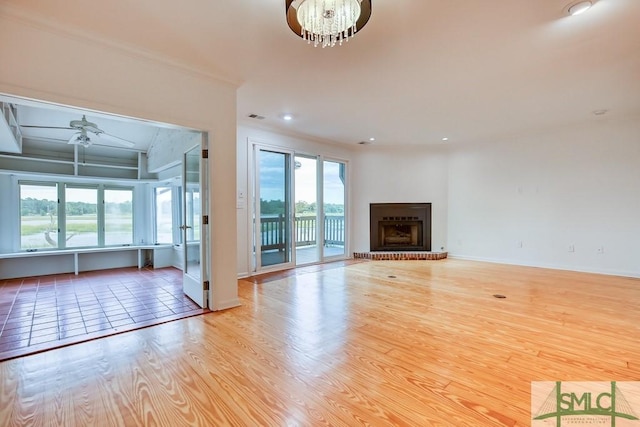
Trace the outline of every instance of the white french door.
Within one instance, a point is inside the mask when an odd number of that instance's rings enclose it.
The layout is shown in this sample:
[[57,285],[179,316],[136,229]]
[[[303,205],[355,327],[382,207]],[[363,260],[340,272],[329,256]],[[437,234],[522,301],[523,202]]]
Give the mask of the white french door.
[[180,228],[182,233],[183,251],[183,292],[203,309],[207,304],[207,292],[205,288],[206,274],[206,262],[201,261],[206,259],[206,242],[202,225],[203,212],[207,212],[203,207],[203,200],[201,196],[201,179],[204,166],[202,160],[202,146],[198,145],[185,152],[183,157],[182,198],[183,223]]

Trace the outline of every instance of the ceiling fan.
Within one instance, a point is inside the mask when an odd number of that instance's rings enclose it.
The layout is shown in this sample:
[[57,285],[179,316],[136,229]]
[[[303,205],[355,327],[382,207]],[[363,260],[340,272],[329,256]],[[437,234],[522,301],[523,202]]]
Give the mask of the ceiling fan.
[[21,127],[26,128],[53,129],[75,130],[76,131],[69,139],[67,143],[87,147],[91,145],[95,140],[97,138],[105,139],[120,145],[127,147],[134,147],[134,143],[125,139],[106,133],[94,123],[88,121],[85,115],[83,115],[81,120],[71,120],[68,127],[45,126],[25,125],[21,125]]

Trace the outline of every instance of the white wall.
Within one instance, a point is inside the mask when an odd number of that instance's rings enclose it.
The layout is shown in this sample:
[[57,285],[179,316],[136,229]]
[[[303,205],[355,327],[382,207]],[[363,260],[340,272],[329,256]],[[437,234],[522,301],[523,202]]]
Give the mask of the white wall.
[[[298,154],[320,155],[331,158],[348,161],[348,170],[352,169],[350,162],[353,154],[349,147],[323,143],[244,125],[240,125],[237,130],[237,157],[238,161],[237,178],[237,192],[243,194],[243,199],[238,198],[235,205],[237,209],[237,222],[238,226],[237,233],[238,244],[237,249],[237,271],[238,277],[245,277],[251,274],[251,240],[252,226],[248,219],[251,214],[251,186],[250,168],[254,167],[248,163],[252,160],[251,150],[253,143],[268,145],[294,151]],[[347,198],[351,186],[347,182]]]
[[112,43],[68,33],[63,29],[41,22],[32,21],[27,17],[8,8],[0,10],[0,92],[13,95],[178,125],[209,132],[210,142],[210,198],[214,201],[211,208],[212,268],[211,282],[215,310],[238,305],[236,273],[236,214],[235,210],[236,150],[236,88],[211,77],[175,66],[161,58],[154,58]]
[[359,146],[352,167],[353,186],[352,207],[353,229],[353,252],[370,251],[369,233],[370,235],[369,212],[370,203],[406,203],[410,202],[432,203],[432,235],[431,246],[433,251],[447,250],[448,161],[446,147],[442,146],[389,148],[372,145]]
[[[640,276],[640,117],[631,117],[624,119],[601,119],[551,132],[459,149],[452,152],[449,164],[449,255],[482,260],[614,274]],[[569,252],[569,245],[575,246],[575,252]]]
[[[471,146],[442,145],[438,146],[391,148],[372,145],[355,147],[346,153],[350,157],[351,251],[369,251],[369,204],[373,202],[432,202],[432,248],[437,251],[443,246],[450,256],[488,261],[640,277],[640,117],[619,118],[606,118],[539,134]],[[240,127],[238,131],[238,186],[249,197],[247,178],[247,141],[249,137],[266,143],[295,144],[295,139],[262,131]],[[246,273],[249,265],[246,204],[238,213],[238,273]],[[569,245],[574,245],[574,252],[569,252]],[[329,146],[319,145],[319,151]]]

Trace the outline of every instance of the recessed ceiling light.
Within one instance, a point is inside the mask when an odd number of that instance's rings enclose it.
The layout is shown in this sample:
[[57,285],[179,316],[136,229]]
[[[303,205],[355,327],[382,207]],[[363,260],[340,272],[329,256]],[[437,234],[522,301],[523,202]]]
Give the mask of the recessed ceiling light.
[[285,121],[289,121],[293,119],[293,116],[290,114],[286,114],[282,117]]
[[590,8],[592,7],[592,1],[578,1],[571,4],[567,7],[567,11],[569,15],[573,16],[578,15],[584,12]]
[[604,109],[599,109],[601,110],[597,110],[593,111],[593,114],[597,116],[599,116],[604,115],[608,113],[608,110]]
[[448,137],[444,137],[443,139],[442,137],[442,141],[447,141],[450,139]]
[[373,137],[369,138],[369,141],[373,141],[372,142],[376,140],[374,139],[376,138]]

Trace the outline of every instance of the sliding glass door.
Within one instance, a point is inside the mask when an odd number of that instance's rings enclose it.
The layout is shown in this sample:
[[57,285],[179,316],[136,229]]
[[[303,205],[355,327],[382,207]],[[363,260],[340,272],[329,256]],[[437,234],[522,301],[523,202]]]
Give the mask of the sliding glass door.
[[323,258],[344,257],[346,249],[345,230],[346,232],[346,193],[345,189],[346,171],[346,166],[345,162],[324,160],[323,165],[323,207],[322,211],[323,217]]
[[329,259],[345,258],[346,250],[346,163],[339,161],[325,160],[318,156],[305,155],[256,145],[254,149],[255,162],[254,203],[254,265],[256,271],[273,270],[320,262]]
[[295,261],[296,265],[301,265],[320,262],[321,257],[321,248],[317,238],[320,234],[318,216],[319,218],[318,199],[318,159],[314,157],[295,155],[295,166],[294,180],[295,192]]
[[292,240],[291,181],[291,153],[280,152],[257,148],[255,152],[256,156],[256,182],[255,219],[256,229],[255,238],[257,269],[274,266],[285,267],[292,265]]

